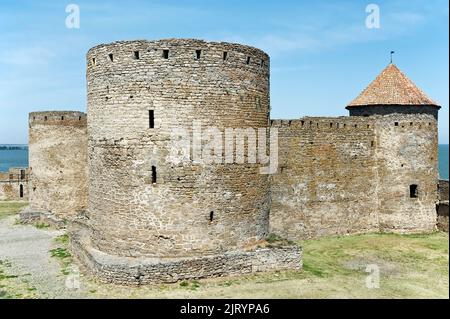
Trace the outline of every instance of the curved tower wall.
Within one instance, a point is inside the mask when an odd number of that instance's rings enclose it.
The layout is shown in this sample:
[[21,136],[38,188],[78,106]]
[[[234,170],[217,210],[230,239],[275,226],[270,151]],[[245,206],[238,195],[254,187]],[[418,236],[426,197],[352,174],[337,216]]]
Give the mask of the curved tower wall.
[[[122,256],[173,257],[221,253],[244,247],[265,238],[268,232],[269,198],[269,176],[260,174],[260,164],[212,164],[174,163],[168,159],[171,145],[171,133],[173,129],[192,130],[194,120],[201,124],[203,131],[213,125],[223,133],[225,128],[267,128],[269,119],[269,56],[260,50],[242,45],[191,40],[163,40],[120,42],[94,47],[87,53],[89,180],[88,212],[91,228],[91,241],[96,248],[107,253]],[[150,127],[150,110],[154,115],[154,128]],[[156,184],[153,178],[156,171]]]
[[87,149],[86,116],[84,112],[35,112],[29,114],[29,172],[30,176],[29,195],[30,211],[49,212],[62,219],[71,219],[77,213],[86,209],[87,195],[86,173],[87,169]]

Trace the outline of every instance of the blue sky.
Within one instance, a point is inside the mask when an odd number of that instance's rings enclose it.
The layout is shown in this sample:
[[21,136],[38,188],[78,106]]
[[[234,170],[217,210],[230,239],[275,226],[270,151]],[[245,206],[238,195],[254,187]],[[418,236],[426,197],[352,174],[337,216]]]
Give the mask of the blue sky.
[[[448,143],[449,137],[448,111],[449,101],[449,9],[447,0],[331,1],[148,1],[131,0],[123,1],[87,1],[75,0],[33,1],[1,0],[0,6],[0,143],[27,143],[27,112],[45,110],[86,110],[85,55],[87,50],[94,45],[120,40],[169,38],[176,37],[236,42],[257,46],[271,55],[271,101],[273,118],[297,118],[303,116],[329,116],[348,115],[344,107],[389,63],[389,50],[395,50],[394,62],[421,88],[432,98],[442,105],[440,113],[440,143]],[[65,27],[66,6],[72,2],[80,6],[80,29],[69,29]],[[380,7],[380,29],[368,29],[365,25],[367,14],[364,9],[371,2]]]

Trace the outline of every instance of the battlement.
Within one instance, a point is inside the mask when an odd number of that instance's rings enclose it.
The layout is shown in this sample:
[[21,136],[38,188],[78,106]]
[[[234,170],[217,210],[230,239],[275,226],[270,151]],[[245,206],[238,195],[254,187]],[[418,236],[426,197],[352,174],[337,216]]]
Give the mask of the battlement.
[[198,68],[199,66],[216,67],[246,68],[254,72],[258,72],[269,73],[270,67],[270,58],[266,53],[259,49],[253,47],[240,44],[221,42],[211,42],[193,39],[164,39],[153,41],[142,40],[130,41],[120,41],[107,44],[102,44],[90,49],[87,54],[87,68],[92,72],[96,70],[105,68],[113,70],[120,69],[123,65],[132,63],[136,65],[148,64],[155,65],[159,64],[164,65],[178,65],[184,67]]
[[432,118],[430,118],[425,115],[421,117],[419,115],[411,116],[401,115],[400,118],[393,116],[354,117],[353,116],[329,117],[305,117],[298,119],[274,119],[270,121],[270,126],[279,128],[286,127],[295,129],[314,130],[321,130],[346,129],[350,130],[357,129],[370,129],[377,125],[381,125],[384,127],[392,126],[393,128],[404,129],[425,129],[434,128],[437,126],[437,122]]
[[364,128],[369,129],[373,127],[374,123],[373,119],[359,118],[354,118],[343,116],[341,117],[305,117],[298,119],[289,120],[279,119],[271,120],[271,127],[279,127],[277,128],[285,127],[308,130],[318,130],[351,129],[359,129]]
[[87,117],[86,113],[75,111],[45,111],[43,112],[31,112],[29,115],[29,126],[31,127],[35,125],[50,125],[73,126],[86,126],[87,122]]

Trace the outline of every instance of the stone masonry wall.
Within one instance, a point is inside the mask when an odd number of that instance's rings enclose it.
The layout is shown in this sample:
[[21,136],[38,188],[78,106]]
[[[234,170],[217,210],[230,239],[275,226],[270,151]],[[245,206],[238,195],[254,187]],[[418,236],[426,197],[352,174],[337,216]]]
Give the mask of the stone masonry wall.
[[[173,163],[168,159],[172,129],[184,129],[191,132],[195,120],[203,127],[204,133],[209,126],[217,127],[222,133],[225,128],[267,128],[269,119],[269,57],[260,50],[242,45],[191,40],[147,41],[118,42],[92,48],[87,55],[89,159],[89,214],[92,243],[99,251],[120,256],[145,257],[162,257],[218,254],[252,245],[267,236],[270,200],[268,176],[259,173],[260,164],[226,164],[220,161],[212,164]],[[150,110],[154,115],[154,128],[150,127]],[[156,171],[156,184],[152,179]]]
[[87,161],[87,152],[86,114],[79,112],[38,112],[29,114],[29,155],[30,177],[30,210],[40,212],[50,212],[60,219],[71,219],[77,213],[86,209],[87,193],[86,177]]
[[376,204],[376,182],[375,137],[374,123],[365,119],[345,117],[331,118],[306,117],[299,120],[272,120],[272,128],[279,128],[279,170],[272,178],[272,205],[270,219],[271,231],[287,238],[294,239],[312,238],[329,235],[378,231]]
[[449,180],[439,180],[439,202],[437,206],[437,227],[439,230],[449,232]]
[[8,172],[0,172],[0,200],[28,200],[28,168],[10,168]]
[[[438,141],[437,122],[434,116],[427,114],[394,114],[376,118],[378,175],[378,186],[377,190],[380,230],[396,232],[415,232],[436,230],[436,206],[438,198],[437,190],[438,180]],[[412,185],[417,185],[416,196],[410,194]]]
[[[271,231],[285,237],[292,239],[312,238],[327,235],[368,232],[373,231],[406,232],[433,231],[436,226],[437,178],[437,125],[434,116],[426,114],[394,114],[385,116],[322,118],[305,118],[298,120],[273,120],[271,126],[279,128],[279,172],[272,177],[272,205],[270,219]],[[417,185],[417,197],[410,198],[410,185]]]

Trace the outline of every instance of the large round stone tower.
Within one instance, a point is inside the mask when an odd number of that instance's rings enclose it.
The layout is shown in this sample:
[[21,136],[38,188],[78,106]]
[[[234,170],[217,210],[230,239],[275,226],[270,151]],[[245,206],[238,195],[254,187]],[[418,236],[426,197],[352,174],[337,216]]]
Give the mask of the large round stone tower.
[[[195,154],[205,153],[205,144],[209,143],[212,127],[223,134],[226,128],[251,129],[267,128],[269,121],[269,57],[261,50],[239,44],[217,43],[194,40],[171,40],[117,42],[92,48],[87,55],[88,119],[88,151],[89,191],[88,210],[90,243],[95,250],[118,257],[157,258],[185,258],[228,253],[253,246],[268,236],[269,194],[269,176],[260,173],[260,163],[225,163],[222,150],[213,164],[200,164],[195,161]],[[194,161],[173,161],[174,133],[184,130],[190,134],[190,156]],[[200,276],[186,266],[183,271],[185,277]],[[209,275],[223,271],[212,266]],[[204,139],[202,144],[197,142],[200,135]],[[219,134],[219,143],[225,137]]]
[[59,219],[71,219],[77,214],[86,209],[87,196],[86,173],[87,150],[86,113],[67,111],[50,111],[48,112],[34,112],[29,114],[29,171],[30,175],[29,190],[29,212],[50,213]]

